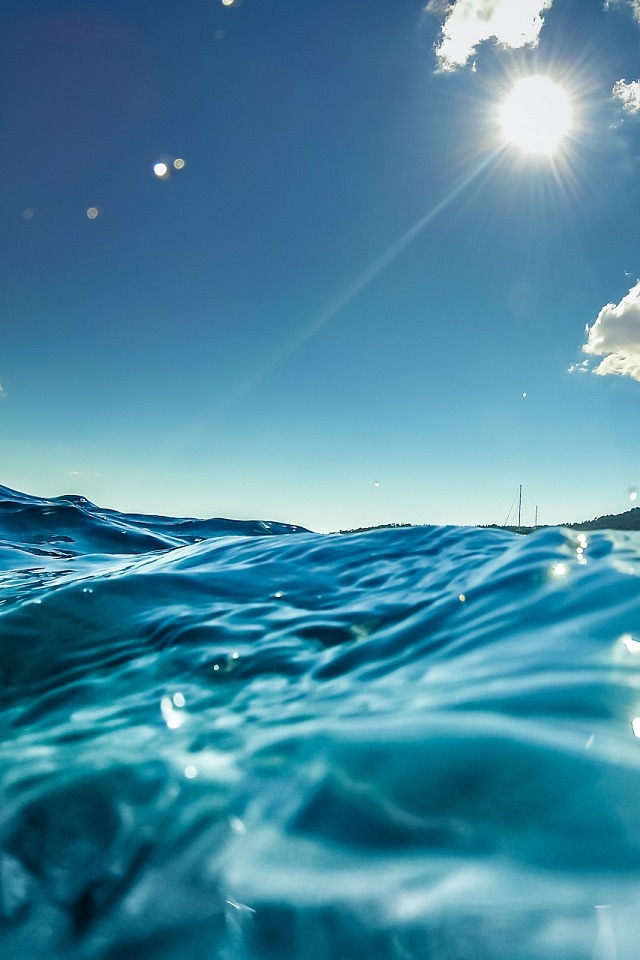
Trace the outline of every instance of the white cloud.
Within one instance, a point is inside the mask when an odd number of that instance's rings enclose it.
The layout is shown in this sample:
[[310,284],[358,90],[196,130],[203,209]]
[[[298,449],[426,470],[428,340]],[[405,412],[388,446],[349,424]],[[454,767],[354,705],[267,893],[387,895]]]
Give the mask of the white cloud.
[[613,374],[632,377],[635,381],[640,381],[640,354],[629,356],[625,356],[618,354],[612,354],[604,359],[592,372],[601,376]]
[[623,109],[630,114],[635,114],[640,112],[640,81],[636,81],[626,82],[623,78],[615,83],[612,92],[613,98],[620,101]]
[[604,9],[607,10],[614,6],[619,6],[623,4],[632,8],[635,19],[640,23],[640,0],[605,0]]
[[[478,44],[491,39],[506,48],[517,48],[536,45],[544,22],[542,13],[552,6],[553,0],[455,0],[444,9],[446,15],[436,53],[441,69],[451,71],[465,64],[475,54]],[[436,13],[443,13],[442,0],[430,0],[426,10]]]
[[592,372],[601,375],[615,374],[629,376],[640,382],[640,280],[618,304],[610,303],[603,307],[593,325],[586,328],[587,341],[582,348],[585,353],[605,357]]
[[573,363],[569,366],[568,371],[570,373],[589,373],[589,360],[585,360],[580,363]]

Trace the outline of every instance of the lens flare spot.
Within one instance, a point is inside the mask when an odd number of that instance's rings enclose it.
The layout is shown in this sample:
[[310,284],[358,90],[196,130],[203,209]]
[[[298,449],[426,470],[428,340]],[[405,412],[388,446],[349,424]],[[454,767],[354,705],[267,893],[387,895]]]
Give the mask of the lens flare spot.
[[159,179],[165,181],[171,179],[176,173],[180,173],[186,166],[186,160],[182,157],[177,157],[172,156],[164,156],[156,160],[152,167],[154,175]]
[[98,217],[100,212],[98,208],[94,206],[87,208],[86,215],[90,220],[94,220]]

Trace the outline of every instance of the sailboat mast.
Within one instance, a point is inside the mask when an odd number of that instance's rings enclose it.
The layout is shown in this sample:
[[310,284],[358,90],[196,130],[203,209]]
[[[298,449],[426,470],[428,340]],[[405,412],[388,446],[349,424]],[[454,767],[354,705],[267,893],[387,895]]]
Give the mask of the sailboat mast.
[[522,484],[520,484],[519,487],[518,515],[518,528],[520,528],[522,524],[521,523],[522,498]]

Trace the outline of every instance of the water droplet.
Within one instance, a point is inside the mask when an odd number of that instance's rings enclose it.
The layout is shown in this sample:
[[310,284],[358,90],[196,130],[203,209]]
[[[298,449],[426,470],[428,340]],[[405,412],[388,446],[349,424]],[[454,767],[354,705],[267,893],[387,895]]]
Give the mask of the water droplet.
[[228,818],[230,825],[233,831],[239,834],[243,834],[247,831],[245,825],[241,819],[234,815],[230,815]]
[[87,208],[86,215],[90,220],[94,220],[98,217],[100,212],[98,208],[94,206]]
[[567,567],[565,563],[560,562],[554,565],[553,570],[554,575],[558,577],[562,577],[566,575],[567,571]]
[[527,397],[527,393],[526,391],[522,393],[522,397],[525,398]]
[[379,487],[380,485],[379,481],[374,481],[374,487]]
[[192,779],[196,778],[198,774],[198,770],[196,766],[191,764],[186,766],[184,770],[184,774],[187,779]]
[[180,170],[184,169],[185,165],[185,160],[181,158],[176,158],[173,162],[173,166],[175,170]]
[[24,220],[28,221],[32,219],[34,215],[34,210],[31,208],[27,208],[23,210],[22,215]]
[[632,721],[632,727],[635,737],[640,739],[640,717],[635,717]]
[[635,488],[631,488],[629,493],[629,497],[630,501],[634,501],[636,500],[638,496],[637,489]]
[[459,601],[462,602],[466,602],[466,595],[462,594],[460,594],[459,597]]
[[212,667],[214,672],[222,674],[227,674],[232,672],[235,668],[237,664],[239,656],[236,652],[231,654],[220,654],[217,659],[213,662]]
[[173,696],[173,704],[177,707],[182,709],[185,705],[186,701],[184,695],[180,692],[176,692]]

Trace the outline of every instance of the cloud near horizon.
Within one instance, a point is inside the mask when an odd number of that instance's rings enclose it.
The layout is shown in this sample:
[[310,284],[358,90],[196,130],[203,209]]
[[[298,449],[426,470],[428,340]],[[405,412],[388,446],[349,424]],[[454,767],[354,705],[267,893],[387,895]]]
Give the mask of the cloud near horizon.
[[605,357],[592,372],[599,375],[614,374],[631,377],[640,382],[640,280],[618,304],[609,303],[603,307],[592,326],[586,326],[587,340],[582,349],[585,353]]
[[503,47],[512,49],[537,45],[540,32],[544,23],[543,12],[551,8],[553,0],[456,0],[448,5],[440,0],[430,0],[426,8],[428,12],[439,13],[445,12],[445,18],[435,51],[441,70],[450,72],[466,64],[475,53],[479,43],[491,40]]
[[640,80],[627,82],[626,80],[622,79],[615,83],[612,92],[613,98],[619,101],[624,111],[631,114],[635,114],[640,112]]

